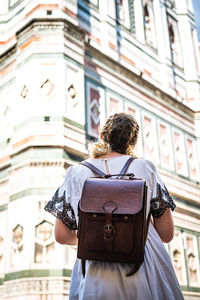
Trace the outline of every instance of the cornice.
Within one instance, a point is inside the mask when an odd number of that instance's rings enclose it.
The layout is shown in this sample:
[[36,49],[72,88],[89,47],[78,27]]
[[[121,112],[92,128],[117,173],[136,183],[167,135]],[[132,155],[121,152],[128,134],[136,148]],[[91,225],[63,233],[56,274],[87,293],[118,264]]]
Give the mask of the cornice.
[[80,42],[84,43],[84,38],[85,34],[83,30],[69,22],[65,19],[61,18],[34,18],[28,22],[23,25],[17,32],[16,30],[16,44],[10,48],[0,54],[0,64],[4,61],[9,57],[16,53],[19,40],[24,37],[24,35],[28,34],[31,30],[36,29],[34,33],[38,32],[47,31],[55,31],[60,30],[65,34],[67,34]]
[[17,44],[15,44],[15,45],[8,49],[4,52],[1,54],[0,55],[0,65],[14,54],[17,52]]

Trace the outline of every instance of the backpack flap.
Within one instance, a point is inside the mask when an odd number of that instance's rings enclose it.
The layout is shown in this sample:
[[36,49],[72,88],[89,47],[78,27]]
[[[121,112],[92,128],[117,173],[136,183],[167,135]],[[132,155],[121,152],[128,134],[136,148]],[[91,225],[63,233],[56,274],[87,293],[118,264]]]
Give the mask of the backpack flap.
[[125,214],[130,215],[137,214],[141,210],[143,205],[144,191],[145,181],[142,180],[116,179],[92,178],[88,178],[85,182],[83,189],[81,198],[79,206],[81,211],[89,213],[105,213],[105,209],[104,204],[109,201],[113,202],[115,208],[112,212],[112,214]]

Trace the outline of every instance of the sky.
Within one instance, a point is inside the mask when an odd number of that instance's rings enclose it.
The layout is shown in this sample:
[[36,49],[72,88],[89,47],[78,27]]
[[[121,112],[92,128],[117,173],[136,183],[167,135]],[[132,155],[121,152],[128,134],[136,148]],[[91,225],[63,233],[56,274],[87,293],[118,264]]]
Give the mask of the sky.
[[191,0],[193,1],[193,5],[195,14],[196,23],[198,35],[198,39],[200,43],[200,0]]

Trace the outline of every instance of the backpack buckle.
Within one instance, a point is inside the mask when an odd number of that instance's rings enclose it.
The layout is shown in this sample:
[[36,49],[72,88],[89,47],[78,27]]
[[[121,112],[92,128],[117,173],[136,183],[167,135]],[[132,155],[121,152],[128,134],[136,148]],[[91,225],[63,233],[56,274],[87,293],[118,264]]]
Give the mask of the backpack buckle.
[[115,230],[112,224],[106,224],[103,229],[104,235],[104,239],[105,241],[112,240],[115,234]]

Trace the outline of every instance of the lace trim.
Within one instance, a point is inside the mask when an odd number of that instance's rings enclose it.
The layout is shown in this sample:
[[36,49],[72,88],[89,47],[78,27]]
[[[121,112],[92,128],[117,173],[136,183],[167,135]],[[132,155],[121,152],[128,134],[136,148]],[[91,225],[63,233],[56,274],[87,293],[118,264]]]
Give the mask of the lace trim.
[[158,218],[159,218],[163,215],[167,208],[170,208],[173,212],[176,206],[165,185],[164,186],[164,190],[158,183],[161,197],[160,198],[154,197],[156,198],[152,198],[150,205],[150,209],[153,217]]
[[61,197],[58,196],[58,193],[59,189],[57,189],[57,190],[52,198],[47,204],[44,209],[48,212],[49,212],[57,218],[62,221],[64,225],[66,225],[69,229],[73,230],[77,230],[77,226],[75,216],[73,209],[70,204],[71,203],[66,203],[65,198],[65,191]]

